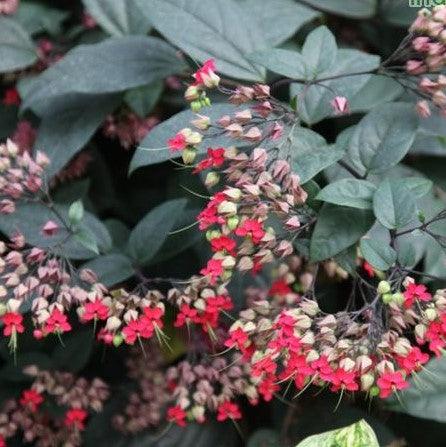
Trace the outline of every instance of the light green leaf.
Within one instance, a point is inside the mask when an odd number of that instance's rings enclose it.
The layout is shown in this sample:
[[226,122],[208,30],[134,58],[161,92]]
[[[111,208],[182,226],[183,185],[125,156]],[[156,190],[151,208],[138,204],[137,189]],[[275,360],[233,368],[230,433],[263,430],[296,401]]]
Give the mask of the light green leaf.
[[229,76],[246,80],[263,80],[264,72],[249,61],[245,55],[266,47],[266,41],[253,16],[247,15],[240,5],[233,0],[221,0],[217,2],[213,0],[136,0],[137,4],[150,20],[153,26],[168,40],[180,48],[193,58],[201,62],[213,57],[216,61],[218,71]]
[[381,224],[390,229],[394,229],[401,228],[408,224],[416,215],[416,203],[413,195],[407,187],[398,179],[385,179],[379,186],[374,195],[373,202],[373,207],[375,215]]
[[133,230],[130,235],[128,243],[128,251],[134,260],[136,260],[141,266],[149,263],[161,247],[183,212],[187,203],[187,199],[176,199],[164,203],[151,210],[137,225]]
[[383,107],[377,107],[364,117],[357,126],[349,144],[348,153],[355,167],[361,172],[381,173],[396,165],[406,155],[414,140],[418,126],[418,119],[411,104],[403,103],[391,103]]
[[340,205],[362,209],[373,209],[373,196],[376,189],[375,185],[365,180],[353,179],[341,179],[327,186],[317,195],[316,199],[323,201]]
[[292,36],[303,25],[317,17],[319,13],[311,8],[301,5],[292,0],[268,0],[268,8],[263,2],[256,0],[246,0],[241,3],[247,15],[256,19],[269,46],[277,46]]
[[304,58],[299,52],[283,49],[268,49],[252,53],[248,56],[251,61],[268,69],[273,72],[292,79],[304,79],[309,76],[307,67],[306,67]]
[[332,67],[336,61],[337,53],[337,46],[335,37],[326,26],[320,26],[309,34],[302,48],[302,55],[304,60],[308,67],[308,75],[312,78],[317,78]]
[[0,73],[4,73],[19,70],[27,67],[33,64],[37,59],[37,54],[34,46],[29,36],[25,30],[19,23],[11,18],[0,16]]
[[361,252],[368,263],[369,263],[374,267],[379,270],[385,271],[395,264],[397,258],[397,254],[393,248],[386,244],[381,241],[372,239],[362,239],[360,243]]
[[135,2],[124,0],[82,0],[88,12],[104,30],[113,36],[119,36],[136,34],[146,34],[150,28],[150,22],[146,16],[140,11]]
[[35,78],[27,88],[22,108],[31,108],[39,114],[50,109],[55,98],[63,97],[72,93],[95,94],[119,92],[151,83],[173,74],[181,72],[185,67],[184,62],[179,58],[175,48],[158,38],[143,36],[126,36],[107,39],[99,43],[90,45],[80,45],[71,50],[57,63]]
[[311,258],[313,262],[324,260],[334,256],[338,254],[358,241],[372,227],[374,220],[373,214],[367,210],[362,210],[338,206],[326,203],[322,208],[317,221],[313,234],[311,242],[310,251]]
[[425,178],[419,177],[409,177],[405,178],[399,179],[399,181],[402,185],[404,187],[411,191],[417,198],[421,198],[428,194],[431,190],[433,186],[433,182]]
[[369,18],[375,14],[377,4],[377,0],[306,0],[306,3],[324,11],[339,15],[358,19]]
[[70,206],[68,213],[68,217],[71,224],[75,226],[79,224],[82,220],[84,215],[84,207],[82,201],[83,200],[78,200],[73,203]]

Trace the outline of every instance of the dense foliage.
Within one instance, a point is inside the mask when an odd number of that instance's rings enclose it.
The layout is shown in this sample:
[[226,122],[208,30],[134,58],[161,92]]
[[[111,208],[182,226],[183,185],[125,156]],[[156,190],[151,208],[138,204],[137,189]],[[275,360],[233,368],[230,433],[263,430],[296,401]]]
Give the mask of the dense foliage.
[[403,0],[108,0],[60,1],[56,8],[48,1],[0,0],[0,317],[3,336],[0,343],[0,445],[73,446],[317,446],[444,446],[446,389],[446,288],[445,124],[446,108],[446,5],[422,10]]

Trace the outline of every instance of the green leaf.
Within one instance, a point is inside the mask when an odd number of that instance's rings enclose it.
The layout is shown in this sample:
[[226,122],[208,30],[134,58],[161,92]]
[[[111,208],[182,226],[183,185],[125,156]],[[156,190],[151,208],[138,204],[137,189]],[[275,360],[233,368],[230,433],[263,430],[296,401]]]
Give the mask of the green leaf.
[[306,67],[304,58],[299,52],[285,49],[268,49],[252,53],[248,56],[251,61],[268,69],[273,72],[292,79],[305,79],[308,75],[308,68]]
[[[3,215],[0,221],[0,230],[10,237],[18,230],[23,233],[27,242],[31,245],[53,250],[71,259],[89,259],[94,257],[95,252],[82,246],[72,237],[68,238],[68,233],[62,221],[48,208],[39,203],[28,203],[18,202],[15,213],[8,215]],[[95,240],[101,252],[105,252],[111,249],[111,239],[107,229],[97,218],[90,213],[85,212],[84,218],[78,229],[87,231]],[[42,227],[51,219],[59,225],[59,232],[50,238],[41,234]],[[66,223],[68,220],[68,211],[69,207],[66,205],[55,205],[57,212],[61,215]]]
[[373,202],[373,207],[375,215],[381,224],[390,229],[394,229],[401,228],[408,224],[416,215],[416,205],[413,194],[399,179],[385,179],[379,186],[374,195]]
[[379,4],[380,8],[379,13],[379,17],[381,17],[386,21],[394,25],[399,26],[406,27],[414,21],[419,10],[418,8],[409,6],[411,0],[382,0]]
[[365,18],[369,18],[374,15],[376,10],[377,0],[306,0],[306,3],[324,11],[339,15],[358,19]]
[[316,78],[325,72],[327,72],[335,63],[338,51],[335,37],[326,26],[320,26],[309,34],[302,48],[302,55],[304,60],[308,67],[308,73],[311,78]]
[[334,204],[352,207],[362,209],[373,209],[373,196],[376,190],[376,186],[366,180],[352,179],[342,179],[330,184],[320,191],[316,198],[316,199]]
[[179,58],[175,49],[164,41],[155,37],[139,36],[126,36],[117,38],[110,38],[96,44],[88,45],[80,45],[71,50],[57,63],[42,73],[28,86],[22,107],[31,108],[39,114],[50,109],[55,97],[62,97],[72,93],[95,94],[118,92],[144,85],[162,79],[167,76],[180,72],[184,69],[184,62]]
[[255,0],[246,0],[241,4],[247,15],[256,19],[269,46],[273,47],[280,44],[295,34],[296,31],[306,23],[316,18],[319,14],[317,11],[299,4],[292,0],[268,0],[268,8],[261,1]]
[[150,22],[146,16],[141,12],[135,3],[127,0],[82,0],[88,12],[104,30],[113,36],[119,36],[136,34],[146,34],[150,28]]
[[[171,158],[180,156],[176,153],[172,154],[169,150],[167,144],[168,139],[175,135],[181,129],[187,127],[191,127],[190,121],[194,119],[195,115],[191,110],[185,110],[156,126],[142,141],[136,151],[130,163],[129,170],[129,174],[140,167],[163,162]],[[222,116],[227,114],[231,114],[237,109],[233,106],[228,104],[220,104],[216,103],[202,112],[210,117],[213,122]],[[206,138],[200,149],[203,153],[209,146],[224,146],[231,143],[232,140],[224,136],[213,138]]]
[[71,96],[63,98],[53,103],[48,113],[43,116],[34,147],[47,154],[51,162],[45,170],[46,177],[50,178],[59,172],[88,142],[109,113],[113,111],[121,101],[121,95],[80,95],[76,97]]
[[[413,416],[425,419],[430,419],[444,423],[446,422],[446,413],[444,410],[444,403],[446,396],[446,356],[442,356],[434,358],[427,364],[423,370],[417,373],[417,380],[410,379],[411,385],[408,389],[399,392],[399,396],[403,405],[394,397],[390,397],[387,402],[392,410],[409,414]],[[418,386],[421,382],[422,387]]]
[[433,186],[433,182],[425,178],[419,177],[409,177],[405,178],[399,179],[399,181],[402,185],[413,193],[417,198],[421,198],[428,194],[431,190]]
[[334,257],[334,259],[339,266],[350,274],[355,274],[357,267],[357,250],[356,243],[350,247],[344,250]]
[[134,275],[134,269],[131,260],[125,255],[117,253],[112,253],[106,255],[100,256],[85,264],[81,267],[90,269],[98,275],[99,281],[108,287],[110,287],[126,280]]
[[157,80],[157,82],[130,90],[126,93],[124,99],[128,106],[136,113],[141,117],[146,117],[153,109],[159,100],[163,91],[164,86],[163,82]]
[[25,2],[21,2],[18,10],[14,17],[29,34],[32,35],[44,32],[48,32],[49,34],[54,36],[62,32],[62,22],[69,17],[69,13],[58,9],[52,8],[40,3],[29,1]]
[[[298,108],[299,113],[303,120],[309,124],[313,124],[331,116],[336,116],[331,104],[332,99],[337,95],[344,96],[349,100],[356,97],[375,75],[364,74],[365,75],[349,76],[323,81],[323,85],[312,85],[308,88],[301,84],[292,84],[291,89],[291,96],[297,96]],[[338,49],[334,65],[327,74],[328,77],[337,76],[354,72],[372,71],[379,66],[380,60],[378,56],[368,54],[357,50],[347,49]],[[372,98],[376,103],[376,98],[373,93]]]
[[99,255],[99,250],[97,242],[93,234],[89,231],[85,229],[81,229],[77,231],[76,231],[73,236],[75,240],[79,242],[82,246],[96,254]]
[[373,239],[362,239],[360,243],[361,252],[366,261],[379,270],[385,271],[395,264],[397,258],[397,254],[395,250],[381,241]]
[[280,438],[279,434],[275,431],[270,429],[259,429],[252,434],[248,440],[247,447],[277,447],[282,444],[280,444]]
[[375,433],[368,423],[364,420],[360,420],[360,421],[347,427],[330,431],[322,434],[310,436],[298,444],[296,447],[380,447]]
[[73,203],[72,203],[69,209],[68,213],[68,217],[71,224],[75,226],[79,224],[82,220],[84,215],[84,207],[82,201],[83,200],[79,200]]
[[33,64],[37,59],[37,54],[34,46],[29,36],[19,23],[11,18],[0,16],[0,73],[4,73],[19,70],[27,67]]
[[291,147],[292,166],[294,171],[299,175],[302,183],[305,183],[311,179],[317,174],[343,157],[344,153],[344,149],[333,145],[327,145],[323,137],[312,130],[301,127],[296,127],[294,131],[290,136],[292,140]]
[[361,172],[381,173],[396,165],[406,155],[414,140],[418,126],[418,119],[411,104],[403,103],[391,103],[383,107],[377,107],[364,117],[357,126],[349,144],[348,153],[355,167]]
[[128,239],[130,235],[130,231],[128,227],[124,223],[119,220],[115,219],[109,219],[104,222],[110,234],[113,242],[113,247],[123,250],[127,244]]
[[264,77],[264,72],[249,61],[245,55],[266,47],[266,42],[253,16],[247,15],[240,5],[233,0],[186,0],[136,0],[137,4],[150,20],[155,28],[166,38],[193,58],[201,62],[211,58],[215,58],[218,71],[226,75],[239,79],[261,81]]
[[164,203],[151,210],[137,225],[131,233],[128,243],[128,250],[133,259],[142,265],[147,264],[156,254],[161,247],[183,212],[187,203],[187,199],[176,199]]
[[95,336],[92,327],[80,330],[65,336],[61,335],[63,344],[58,345],[54,350],[52,354],[52,359],[56,370],[58,369],[68,371],[75,373],[83,369],[87,364],[93,350],[93,346],[95,342]]
[[313,262],[324,260],[334,256],[357,242],[372,226],[374,222],[373,214],[370,211],[338,206],[326,203],[322,208],[317,221],[313,234],[311,242],[310,251],[311,258]]

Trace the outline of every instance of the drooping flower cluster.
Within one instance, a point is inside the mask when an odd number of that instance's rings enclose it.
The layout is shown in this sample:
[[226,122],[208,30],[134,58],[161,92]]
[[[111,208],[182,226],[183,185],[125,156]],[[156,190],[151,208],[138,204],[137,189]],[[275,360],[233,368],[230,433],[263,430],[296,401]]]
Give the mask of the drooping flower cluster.
[[36,157],[32,157],[26,152],[20,155],[18,146],[9,140],[4,144],[0,144],[0,214],[9,214],[15,212],[15,202],[20,199],[31,198],[35,196],[42,186],[42,177],[43,169],[49,164],[49,159],[42,152],[37,152]]
[[145,136],[159,123],[159,119],[155,116],[150,116],[142,118],[135,113],[130,111],[126,111],[116,115],[108,115],[103,126],[104,135],[112,139],[118,139],[122,147],[127,150],[131,148],[142,141]]
[[[283,382],[293,382],[298,390],[303,390],[311,385],[324,387],[329,386],[333,392],[362,391],[383,398],[408,387],[408,376],[421,370],[430,357],[429,353],[424,351],[424,344],[432,352],[438,355],[446,344],[445,331],[446,291],[440,290],[432,297],[423,285],[417,285],[408,279],[403,293],[397,292],[393,293],[386,282],[382,282],[376,300],[358,311],[329,314],[323,313],[315,300],[289,295],[286,300],[280,298],[270,290],[268,299],[257,299],[248,309],[241,312],[238,320],[232,325],[226,345],[241,352],[245,360],[250,362],[252,375],[260,380],[260,385],[273,386]],[[381,312],[386,314],[383,324]],[[409,340],[416,340],[415,344]]]
[[[109,390],[106,384],[98,378],[90,380],[83,378],[77,378],[70,373],[58,372],[39,371],[36,367],[29,367],[24,371],[35,379],[29,389],[24,390],[19,399],[13,399],[6,401],[0,413],[0,438],[4,442],[8,439],[20,434],[24,443],[34,445],[38,447],[49,447],[57,445],[62,445],[75,447],[82,445],[82,434],[87,420],[91,413],[101,411],[104,403],[109,398]],[[49,404],[59,407],[59,412],[49,411]]]

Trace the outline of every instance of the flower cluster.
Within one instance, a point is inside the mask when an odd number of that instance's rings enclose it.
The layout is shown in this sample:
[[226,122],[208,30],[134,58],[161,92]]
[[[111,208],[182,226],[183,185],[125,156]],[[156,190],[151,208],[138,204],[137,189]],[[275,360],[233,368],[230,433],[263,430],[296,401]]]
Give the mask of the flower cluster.
[[[74,447],[82,445],[81,433],[91,412],[98,412],[102,410],[103,404],[109,397],[109,391],[107,385],[101,380],[97,378],[90,380],[83,378],[77,378],[70,373],[58,372],[39,371],[36,367],[29,367],[24,371],[34,378],[33,382],[30,388],[23,391],[19,399],[11,399],[5,403],[0,413],[0,439],[4,442],[20,433],[24,443],[31,443],[39,447],[48,447],[56,445],[62,445]],[[49,404],[54,405],[54,403],[61,409],[58,413],[49,411]]]
[[48,165],[49,159],[42,152],[37,152],[35,159],[26,152],[20,155],[18,146],[9,140],[4,144],[0,145],[0,214],[9,214],[15,212],[15,202],[20,199],[33,197],[41,189],[43,169]]
[[418,16],[410,28],[412,39],[410,43],[411,49],[414,53],[406,62],[406,72],[411,76],[421,77],[418,83],[418,94],[424,98],[417,103],[417,112],[423,117],[427,117],[431,114],[430,103],[437,107],[444,115],[446,112],[446,96],[445,92],[446,84],[446,77],[441,74],[436,74],[446,65],[446,6],[442,5],[436,7],[431,10],[426,9],[420,10]]
[[[322,311],[315,300],[287,294],[286,287],[280,286],[287,299],[281,299],[272,287],[269,293],[269,299],[256,299],[248,309],[241,312],[238,320],[232,325],[226,345],[241,352],[245,360],[250,362],[253,377],[260,379],[260,387],[273,387],[282,382],[293,382],[298,390],[303,390],[312,385],[324,387],[329,386],[333,392],[362,391],[368,392],[370,396],[388,397],[392,394],[409,386],[407,378],[413,373],[421,370],[431,356],[422,350],[426,342],[430,351],[438,355],[445,345],[445,329],[446,291],[438,291],[433,298],[423,285],[417,285],[409,279],[405,283],[405,292],[392,292],[388,282],[381,282],[376,300],[358,311],[327,314]],[[386,324],[377,316],[378,306],[386,315]],[[416,339],[416,345],[412,344],[410,339]]]
[[112,139],[118,139],[122,147],[127,150],[131,148],[142,141],[145,136],[159,123],[159,119],[154,116],[150,116],[142,118],[133,112],[129,111],[126,111],[117,115],[108,115],[103,125],[103,131],[105,136]]
[[4,14],[5,15],[10,15],[14,14],[17,10],[19,6],[19,0],[0,0],[0,15]]

